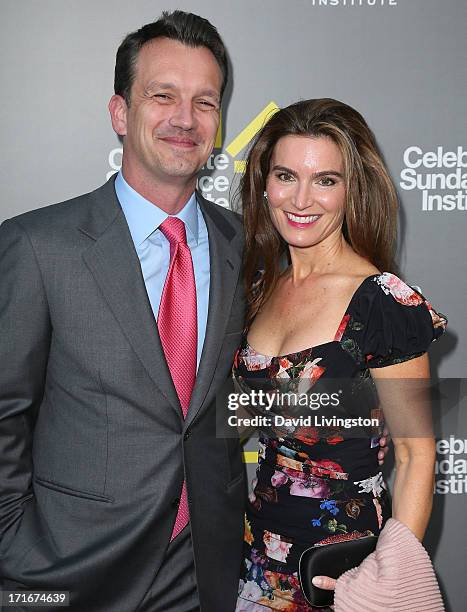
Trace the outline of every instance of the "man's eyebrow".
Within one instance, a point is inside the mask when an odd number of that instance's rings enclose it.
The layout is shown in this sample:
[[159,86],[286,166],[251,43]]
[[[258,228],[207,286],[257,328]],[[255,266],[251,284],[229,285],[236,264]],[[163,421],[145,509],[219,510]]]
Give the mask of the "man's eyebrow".
[[146,90],[150,90],[155,88],[170,89],[176,89],[176,88],[175,84],[168,82],[151,81],[146,88]]
[[212,97],[218,100],[220,99],[220,92],[212,89],[207,88],[209,89],[204,89],[200,91],[198,95],[203,96],[207,96]]
[[[146,91],[150,91],[157,88],[169,90],[176,90],[177,86],[173,83],[167,82],[153,81],[146,87]],[[197,94],[199,96],[208,96],[214,98],[218,101],[220,100],[220,93],[216,90],[209,88],[200,90]]]

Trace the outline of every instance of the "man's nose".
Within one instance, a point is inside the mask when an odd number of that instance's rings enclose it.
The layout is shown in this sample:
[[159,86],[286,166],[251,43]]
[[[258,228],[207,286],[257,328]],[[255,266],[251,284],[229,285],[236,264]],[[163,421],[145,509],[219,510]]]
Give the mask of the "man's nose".
[[193,128],[195,124],[194,110],[191,102],[187,101],[181,101],[175,106],[173,114],[169,121],[170,125],[184,130],[189,130]]

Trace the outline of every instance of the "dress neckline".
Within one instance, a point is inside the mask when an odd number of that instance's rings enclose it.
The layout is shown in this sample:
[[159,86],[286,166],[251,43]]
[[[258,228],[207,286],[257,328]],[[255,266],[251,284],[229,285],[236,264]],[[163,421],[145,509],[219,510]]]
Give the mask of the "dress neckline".
[[313,350],[314,349],[320,348],[340,342],[336,337],[340,330],[341,326],[351,307],[357,295],[365,284],[370,280],[384,273],[381,272],[365,277],[357,287],[351,297],[344,313],[340,321],[334,336],[333,340],[322,343],[285,354],[277,355],[270,355],[259,352],[248,342],[247,336],[245,336],[245,345],[258,356],[270,359],[280,359],[296,354]]
[[339,342],[338,340],[334,340],[323,343],[309,347],[296,351],[285,354],[279,355],[269,355],[262,353],[258,352],[255,348],[250,345],[247,339],[245,339],[245,343],[246,347],[256,355],[260,357],[264,357],[270,359],[281,359],[292,355],[310,351],[310,350],[320,348],[325,346],[334,344]]

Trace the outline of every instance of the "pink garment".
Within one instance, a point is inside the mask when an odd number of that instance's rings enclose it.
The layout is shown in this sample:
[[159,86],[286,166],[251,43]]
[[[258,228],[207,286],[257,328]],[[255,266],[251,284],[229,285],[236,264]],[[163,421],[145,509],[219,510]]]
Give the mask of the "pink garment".
[[385,612],[389,610],[400,612],[406,611],[419,612],[443,612],[445,609],[431,561],[425,548],[406,525],[395,519],[389,518],[380,534],[375,552],[371,554],[357,567],[351,569],[340,576],[336,583],[334,602],[335,612]]
[[[170,243],[170,264],[162,294],[158,317],[158,327],[162,345],[166,359],[181,405],[184,418],[186,417],[196,376],[197,342],[197,313],[196,288],[191,253],[187,243],[185,226],[182,220],[175,217],[168,217],[159,228]],[[189,523],[189,511],[186,487],[184,480],[178,510],[171,537],[172,541]]]

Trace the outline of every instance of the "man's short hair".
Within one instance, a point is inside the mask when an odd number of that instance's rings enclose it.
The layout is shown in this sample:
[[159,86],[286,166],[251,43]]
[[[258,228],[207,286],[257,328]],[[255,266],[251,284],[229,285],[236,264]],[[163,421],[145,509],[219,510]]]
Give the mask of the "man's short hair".
[[164,11],[157,21],[146,24],[136,31],[129,33],[122,42],[117,51],[114,82],[114,93],[123,97],[128,105],[130,104],[131,90],[134,80],[138,55],[144,44],[155,39],[162,37],[178,41],[190,47],[205,47],[212,52],[221,70],[223,78],[221,90],[222,97],[228,78],[228,67],[226,49],[216,28],[206,19],[191,13],[176,10],[172,12]]

